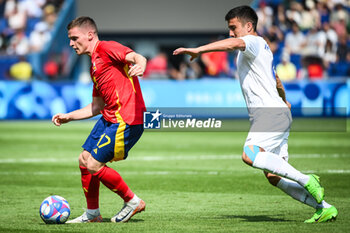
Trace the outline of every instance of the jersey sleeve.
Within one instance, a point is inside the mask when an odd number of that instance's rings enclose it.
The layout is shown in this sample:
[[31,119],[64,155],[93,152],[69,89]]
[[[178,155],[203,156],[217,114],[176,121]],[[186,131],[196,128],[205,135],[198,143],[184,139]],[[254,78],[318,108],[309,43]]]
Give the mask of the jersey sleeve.
[[259,43],[256,37],[257,36],[253,36],[250,35],[239,38],[241,39],[245,42],[246,46],[245,50],[241,52],[245,55],[251,58],[255,58],[258,55],[259,51]]
[[133,50],[117,42],[111,41],[110,41],[103,44],[103,48],[107,55],[113,60],[117,62],[126,63],[128,62],[125,59],[126,55],[131,52],[133,52]]

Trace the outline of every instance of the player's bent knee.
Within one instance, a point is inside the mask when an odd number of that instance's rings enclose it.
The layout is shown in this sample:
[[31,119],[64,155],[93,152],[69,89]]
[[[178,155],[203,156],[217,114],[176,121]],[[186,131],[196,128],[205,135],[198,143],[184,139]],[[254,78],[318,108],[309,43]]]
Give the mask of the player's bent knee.
[[79,166],[87,167],[87,160],[89,157],[90,153],[84,150],[81,154],[80,152],[79,159]]
[[252,162],[249,158],[245,153],[246,152],[243,152],[242,157],[242,161],[248,165],[252,166]]
[[84,159],[83,154],[82,152],[79,156],[79,160],[78,158],[79,162],[79,166],[86,167],[86,161]]
[[281,177],[278,176],[270,173],[265,173],[265,175],[271,185],[276,186],[277,186],[278,182],[280,181]]
[[244,148],[244,152],[242,156],[243,161],[248,164],[251,165],[252,165],[257,155],[260,151],[260,148],[258,146],[252,145],[254,146],[245,146]]
[[87,167],[86,165],[88,172],[89,170],[90,174],[94,174],[98,172],[105,164],[100,162],[95,159],[90,155],[88,159],[87,160]]

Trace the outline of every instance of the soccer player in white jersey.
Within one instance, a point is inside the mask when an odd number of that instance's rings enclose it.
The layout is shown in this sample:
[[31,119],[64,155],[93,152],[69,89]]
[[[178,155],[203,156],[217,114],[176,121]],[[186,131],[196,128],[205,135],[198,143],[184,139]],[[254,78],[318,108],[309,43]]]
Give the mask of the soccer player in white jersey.
[[195,59],[203,53],[217,51],[228,51],[239,50],[237,61],[238,73],[242,91],[248,110],[251,123],[251,127],[244,145],[242,158],[245,163],[255,168],[263,170],[269,182],[293,198],[316,209],[315,214],[304,222],[308,223],[325,222],[333,220],[337,217],[338,213],[337,209],[333,206],[324,201],[324,189],[320,184],[318,176],[312,174],[310,175],[303,174],[288,163],[288,137],[292,119],[290,111],[290,104],[286,101],[284,88],[280,80],[275,74],[273,67],[273,55],[268,45],[264,39],[257,34],[256,29],[258,18],[256,13],[250,6],[239,6],[229,11],[225,18],[228,24],[230,38],[218,41],[202,46],[195,48],[179,48],[174,51],[173,55],[183,54],[187,54],[191,56],[191,60]]

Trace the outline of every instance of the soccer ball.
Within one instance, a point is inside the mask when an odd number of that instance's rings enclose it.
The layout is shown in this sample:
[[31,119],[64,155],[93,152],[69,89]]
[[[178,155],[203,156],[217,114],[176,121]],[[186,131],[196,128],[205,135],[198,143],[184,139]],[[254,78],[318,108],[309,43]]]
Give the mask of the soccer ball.
[[55,196],[50,196],[45,199],[41,204],[39,212],[40,214],[41,219],[47,224],[62,224],[66,222],[70,214],[70,207],[68,203],[64,198],[60,196],[54,195]]

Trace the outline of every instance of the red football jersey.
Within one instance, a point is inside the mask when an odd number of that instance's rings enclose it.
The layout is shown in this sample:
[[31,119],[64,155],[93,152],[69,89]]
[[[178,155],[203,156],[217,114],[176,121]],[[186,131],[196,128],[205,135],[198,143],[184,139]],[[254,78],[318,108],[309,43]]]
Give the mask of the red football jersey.
[[106,121],[116,123],[125,122],[130,125],[143,124],[143,112],[146,110],[138,79],[138,77],[131,77],[128,75],[128,71],[131,64],[126,61],[125,58],[128,53],[133,52],[131,49],[113,41],[99,41],[96,45],[91,57],[91,61],[92,65],[90,71],[91,76],[94,83],[93,88],[93,97],[101,96],[106,105],[101,112]]

